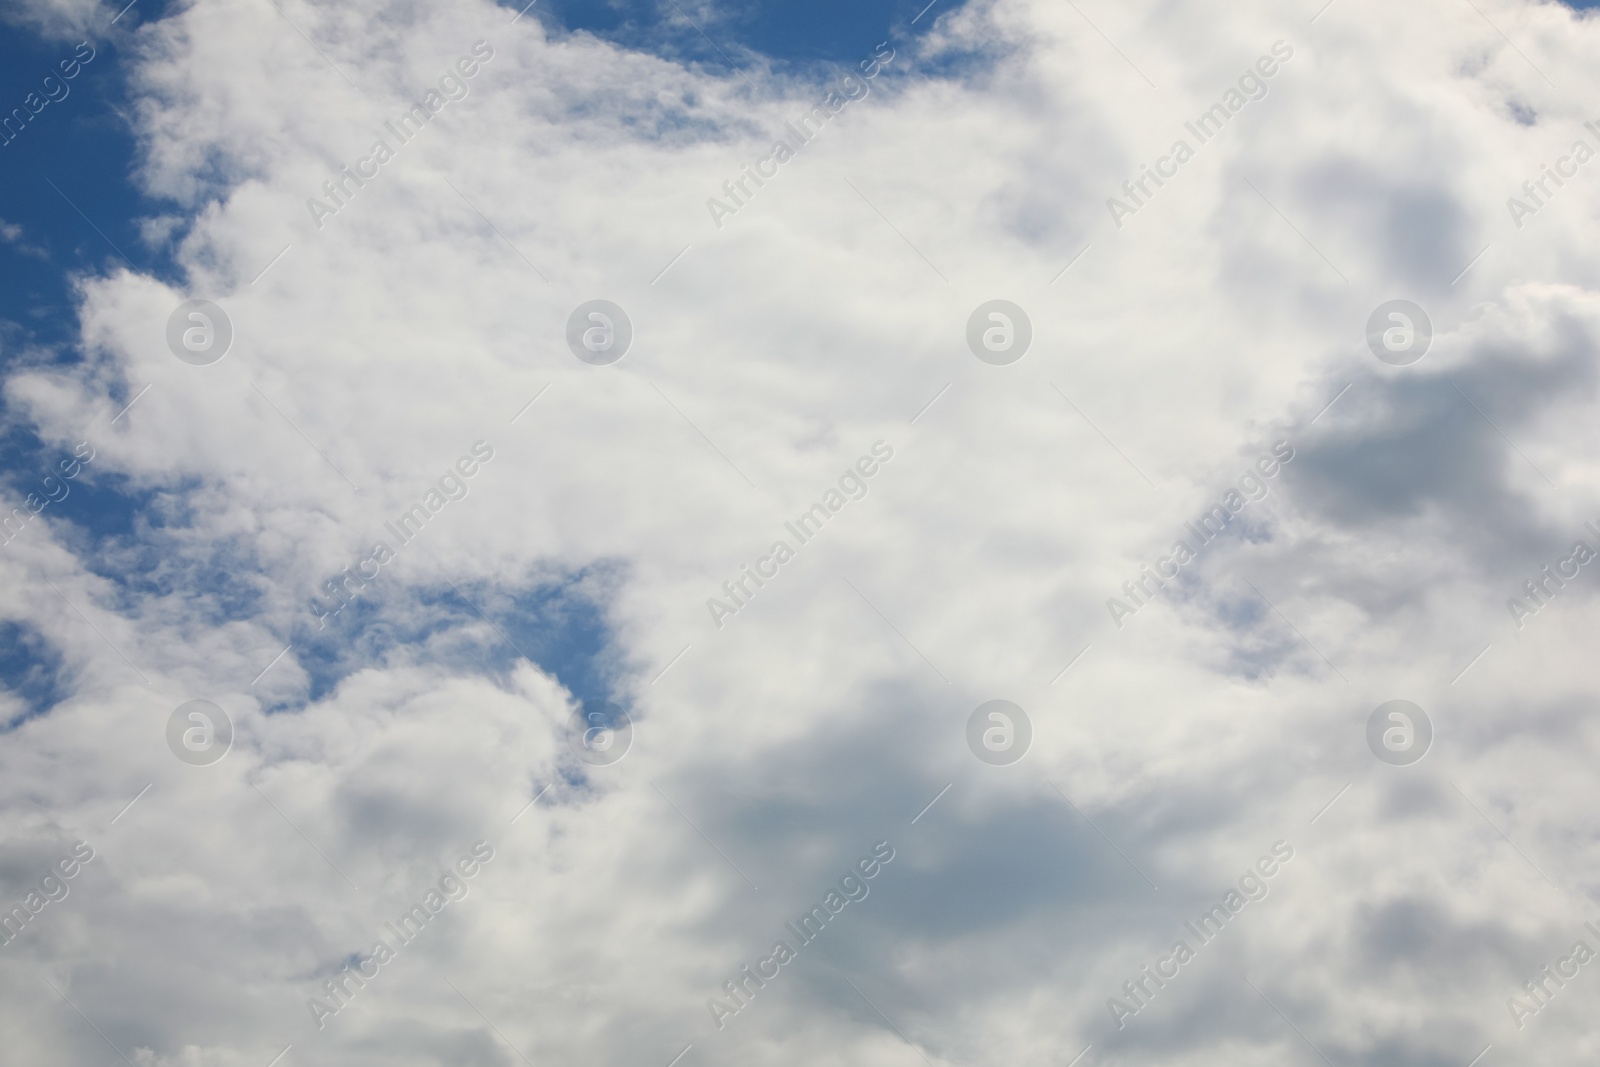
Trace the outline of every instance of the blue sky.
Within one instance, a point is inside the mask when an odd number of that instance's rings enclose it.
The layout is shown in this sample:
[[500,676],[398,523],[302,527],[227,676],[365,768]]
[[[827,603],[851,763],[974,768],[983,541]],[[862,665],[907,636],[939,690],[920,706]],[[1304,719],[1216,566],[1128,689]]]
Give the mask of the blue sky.
[[[74,278],[102,274],[132,263],[136,269],[162,277],[177,276],[169,249],[149,247],[140,237],[138,219],[160,213],[164,206],[143,196],[134,178],[135,137],[126,120],[126,73],[113,38],[93,36],[94,59],[69,81],[67,98],[47,105],[14,140],[0,148],[0,199],[7,205],[0,217],[19,232],[0,243],[0,267],[10,281],[0,292],[0,374],[41,362],[70,364],[81,359]],[[78,41],[48,40],[14,25],[0,36],[0,92],[8,107],[21,106],[28,93],[40,91],[42,79],[72,57]],[[50,518],[80,524],[91,537],[129,533],[136,512],[150,497],[120,493],[116,477],[79,482]],[[58,458],[42,446],[32,427],[9,408],[0,408],[4,421],[0,439],[8,498],[16,507]],[[162,0],[145,0],[122,19],[124,30],[145,16],[160,17]]]
[[[714,18],[699,27],[718,46],[757,53],[772,59],[800,65],[827,61],[850,65],[928,7],[894,0],[822,0],[804,5],[719,3],[711,6]],[[637,46],[661,51],[670,42],[708,65],[722,59],[689,23],[688,7],[679,10],[666,3],[628,2],[609,3],[572,0],[541,0],[535,10],[552,23],[571,30],[585,30]],[[958,0],[939,0],[925,17],[930,18],[959,5]]]
[[[94,36],[95,58],[68,84],[72,92],[61,102],[48,105],[16,139],[0,149],[0,192],[7,206],[5,220],[24,229],[19,241],[0,244],[0,258],[9,277],[20,280],[0,294],[0,312],[10,329],[49,345],[62,345],[76,338],[75,313],[69,279],[73,273],[100,272],[123,263],[122,255],[142,271],[171,272],[171,259],[150,250],[140,238],[136,219],[159,212],[163,206],[142,197],[133,176],[135,137],[126,119],[126,73],[112,37]],[[47,40],[12,26],[0,41],[0,89],[8,109],[19,105],[63,59],[71,59],[76,42]],[[144,0],[123,18],[123,29],[145,17],[160,17],[162,0]],[[16,344],[6,345],[7,359],[16,358]]]

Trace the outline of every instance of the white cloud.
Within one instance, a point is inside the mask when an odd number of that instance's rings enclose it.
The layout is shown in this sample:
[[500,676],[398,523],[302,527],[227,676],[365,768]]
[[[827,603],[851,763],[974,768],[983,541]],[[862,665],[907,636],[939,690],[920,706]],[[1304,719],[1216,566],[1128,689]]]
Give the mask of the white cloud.
[[[110,1055],[159,1064],[334,1063],[520,1062],[711,1063],[1069,1062],[1268,1063],[1295,1057],[1467,1063],[1477,1052],[1583,1063],[1587,971],[1520,1032],[1504,1001],[1580,936],[1597,867],[1584,816],[1592,790],[1587,574],[1520,632],[1503,603],[1600,515],[1592,461],[1597,316],[1587,170],[1519,231],[1503,201],[1578,136],[1595,25],[1558,6],[1505,3],[1470,10],[1229,8],[981,3],[895,33],[895,61],[720,231],[704,202],[824,92],[823,81],[749,69],[760,89],[464,0],[444,6],[317,6],[194,5],[138,30],[134,110],[144,188],[184,205],[186,290],[124,272],[83,282],[83,364],[13,373],[7,396],[52,445],[95,442],[89,481],[146,502],[131,531],[91,538],[52,510],[0,553],[0,617],[33,626],[61,653],[71,696],[0,745],[0,804],[17,832],[0,868],[12,897],[59,841],[90,840],[102,857],[0,957],[0,1045],[22,1060]],[[1119,1033],[1104,1002],[1276,839],[1297,849],[1271,893]],[[704,1002],[879,839],[899,850],[871,894],[720,1032]],[[497,850],[471,890],[319,1032],[305,1002],[478,838]],[[1260,503],[1121,630],[1104,604],[1280,439],[1297,451]],[[895,459],[720,631],[704,603],[878,439]],[[480,439],[496,456],[325,632],[307,602]],[[1120,231],[1104,204],[1279,39],[1294,59]],[[495,57],[319,231],[304,203],[479,39]],[[565,748],[575,689],[607,689],[633,709],[634,749],[613,767],[584,768]],[[1365,748],[1367,714],[1397,695],[1428,709],[1436,750],[1409,769],[1381,765]],[[1365,349],[1367,314],[1397,295],[1425,305],[1437,334],[1422,363],[1390,368]],[[238,736],[221,764],[189,768],[165,749],[166,716],[195,696],[227,708]],[[967,714],[995,696],[1028,709],[1034,750],[1009,769],[981,765],[964,747]],[[566,315],[596,296],[625,306],[636,337],[624,361],[592,368],[565,349]],[[965,350],[966,315],[995,296],[1027,309],[1035,341],[1021,363],[989,367]],[[165,349],[167,316],[190,296],[224,306],[236,335],[222,362],[195,368]]]

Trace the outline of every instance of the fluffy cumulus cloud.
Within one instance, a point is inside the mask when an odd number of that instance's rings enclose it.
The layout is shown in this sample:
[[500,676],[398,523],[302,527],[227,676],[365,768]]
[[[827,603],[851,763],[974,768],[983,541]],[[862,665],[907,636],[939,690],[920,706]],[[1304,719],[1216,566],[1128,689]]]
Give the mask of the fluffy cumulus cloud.
[[8,362],[6,417],[38,438],[45,468],[15,472],[0,577],[1,692],[0,1063],[315,1064],[1275,1064],[1593,1062],[1600,945],[1593,635],[1600,624],[1600,396],[1600,104],[1592,82],[1600,22],[1554,2],[1134,4],[984,0],[899,14],[879,44],[833,66],[733,45],[733,16],[711,4],[661,12],[673,45],[589,33],[483,1],[224,2],[137,13],[37,1],[16,17],[51,38],[98,35],[122,54],[139,193],[169,210],[145,226],[175,269],[139,272],[118,259],[73,278],[78,330],[69,354]]

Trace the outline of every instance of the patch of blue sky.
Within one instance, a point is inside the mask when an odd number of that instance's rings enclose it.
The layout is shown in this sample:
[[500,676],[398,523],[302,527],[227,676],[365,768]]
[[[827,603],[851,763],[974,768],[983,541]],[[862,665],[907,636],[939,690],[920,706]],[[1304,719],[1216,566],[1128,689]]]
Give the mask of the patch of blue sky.
[[[137,142],[125,118],[129,76],[117,43],[140,20],[160,17],[164,0],[141,0],[108,35],[109,26],[91,28],[88,37],[95,56],[69,80],[61,78],[60,62],[74,59],[74,43],[43,39],[21,27],[8,24],[0,34],[0,112],[9,117],[19,107],[28,117],[24,125],[13,119],[8,141],[0,149],[0,269],[13,283],[0,288],[0,368],[9,368],[30,344],[47,347],[57,359],[76,359],[77,319],[73,277],[119,269],[126,264],[153,276],[174,280],[180,273],[172,260],[170,241],[147,245],[141,234],[141,220],[173,213],[175,205],[145,197],[132,177]],[[44,99],[43,79],[53,74],[68,91],[35,114],[24,104],[31,92]]]
[[583,704],[626,703],[621,684],[627,671],[607,617],[607,610],[618,586],[625,580],[625,568],[619,564],[597,564],[548,582],[526,588],[461,588],[503,632],[515,650],[505,648],[504,640],[494,649],[492,662],[498,670],[509,670],[520,653],[553,676]]
[[[387,584],[393,578],[384,576],[318,631],[307,606],[305,618],[295,629],[295,656],[311,680],[306,698],[315,702],[334,690],[341,681],[360,670],[409,659],[492,676],[503,683],[524,656],[555,679],[584,705],[626,704],[622,683],[626,670],[607,616],[609,603],[623,577],[620,565],[597,565],[531,585],[508,587],[484,583],[459,584],[460,592],[448,585],[417,590]],[[296,705],[286,702],[271,710],[283,710]]]
[[0,732],[7,732],[27,721],[46,713],[69,694],[62,655],[41,632],[25,623],[14,621],[0,621],[0,686],[24,705],[23,711],[0,723]]
[[[79,361],[76,279],[132,267],[171,282],[180,278],[169,241],[146,244],[140,221],[176,212],[176,205],[144,197],[133,177],[137,141],[126,120],[128,74],[117,45],[140,20],[161,17],[165,0],[142,0],[112,27],[109,14],[87,34],[94,56],[66,80],[60,64],[75,61],[77,41],[46,40],[22,26],[0,25],[0,116],[12,119],[0,151],[0,272],[9,282],[0,288],[0,377],[30,366],[71,364]],[[0,467],[7,513],[23,501],[35,482],[61,458],[62,449],[40,440],[24,415],[0,400]],[[47,509],[50,520],[80,523],[93,539],[132,531],[132,515],[150,501],[85,475],[72,483],[71,496]],[[27,101],[47,99],[44,78],[53,75],[56,98],[34,114]]]
[[[804,4],[717,1],[709,5],[682,0],[541,0],[527,11],[556,32],[586,32],[619,45],[734,76],[752,57],[759,56],[775,70],[797,76],[824,76],[834,68],[849,68],[868,56],[879,42],[902,40],[926,30],[935,18],[962,5],[958,0],[848,0],[817,0]],[[521,0],[505,0],[520,9]]]

